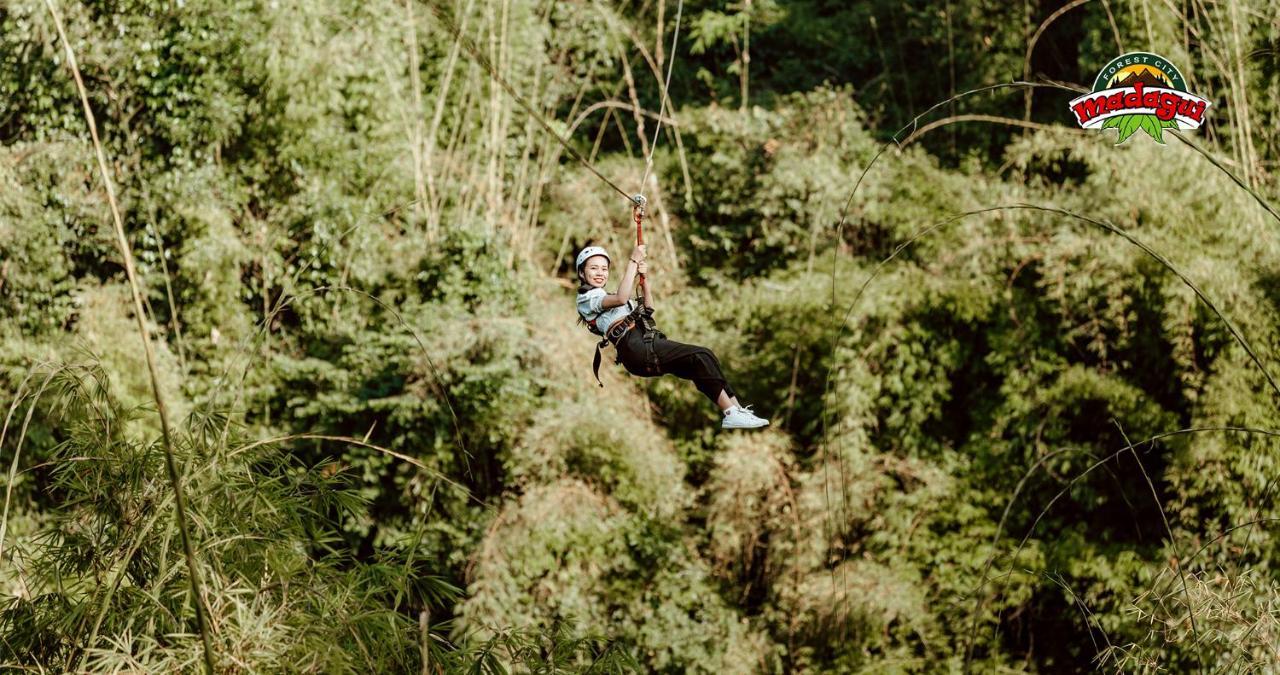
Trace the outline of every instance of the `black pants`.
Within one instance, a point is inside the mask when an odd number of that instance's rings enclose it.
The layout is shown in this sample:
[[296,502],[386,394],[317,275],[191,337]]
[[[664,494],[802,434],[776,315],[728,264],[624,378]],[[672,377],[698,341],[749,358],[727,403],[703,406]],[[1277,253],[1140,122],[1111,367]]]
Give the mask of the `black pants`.
[[619,359],[629,373],[643,377],[653,377],[669,374],[692,381],[698,389],[715,404],[722,390],[731,397],[737,396],[726,380],[719,362],[714,353],[708,348],[668,340],[660,331],[654,331],[651,350],[645,339],[642,328],[638,326],[628,331],[616,346]]

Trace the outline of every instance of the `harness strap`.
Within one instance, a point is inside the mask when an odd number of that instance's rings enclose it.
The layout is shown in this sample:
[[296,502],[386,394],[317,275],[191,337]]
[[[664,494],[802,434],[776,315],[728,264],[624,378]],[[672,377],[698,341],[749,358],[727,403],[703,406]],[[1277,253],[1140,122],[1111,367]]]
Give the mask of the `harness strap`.
[[[599,385],[603,388],[603,384],[599,376],[599,369],[601,362],[601,350],[611,343],[616,347],[628,331],[638,325],[633,315],[629,315],[612,325],[604,338],[597,343],[593,363],[593,373]],[[618,355],[614,363],[620,362],[620,355]]]
[[603,388],[603,384],[599,376],[599,370],[601,363],[601,350],[610,343],[607,338],[598,342],[596,346],[593,362],[593,373],[600,387]]
[[654,346],[656,340],[665,337],[657,328],[655,323],[652,319],[653,309],[643,306],[637,313],[637,324],[642,330],[643,341],[645,346],[646,366],[651,373],[656,375],[661,373],[661,367],[657,353]]

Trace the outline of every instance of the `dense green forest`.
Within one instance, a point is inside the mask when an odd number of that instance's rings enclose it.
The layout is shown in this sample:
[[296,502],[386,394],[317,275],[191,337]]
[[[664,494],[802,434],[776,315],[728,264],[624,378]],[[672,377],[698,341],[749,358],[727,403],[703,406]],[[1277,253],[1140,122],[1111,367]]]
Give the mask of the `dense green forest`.
[[[1088,672],[1276,672],[1280,666],[1280,191],[1280,0],[869,0],[853,3],[824,0],[3,0],[0,4],[0,457],[0,667],[7,672]],[[606,350],[602,389],[590,374],[594,337],[574,321],[574,254],[591,242],[623,255],[635,241],[630,204],[608,182],[649,199],[646,238],[659,327],[672,338],[713,348],[741,397],[774,422],[759,432],[722,432],[717,412],[688,381],[629,377]],[[1133,50],[1165,55],[1212,106],[1201,129],[1117,142],[1116,131],[1080,130],[1067,106],[1110,59]]]

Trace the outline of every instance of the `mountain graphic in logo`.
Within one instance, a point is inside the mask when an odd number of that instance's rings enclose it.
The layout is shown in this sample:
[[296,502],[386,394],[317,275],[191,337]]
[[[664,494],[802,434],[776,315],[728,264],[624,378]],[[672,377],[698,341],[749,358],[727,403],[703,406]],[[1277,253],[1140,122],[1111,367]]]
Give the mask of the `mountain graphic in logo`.
[[1139,69],[1136,73],[1130,72],[1117,80],[1112,86],[1121,87],[1135,87],[1139,82],[1148,88],[1154,87],[1159,88],[1172,88],[1170,83],[1160,74],[1156,74],[1146,67]]
[[1144,131],[1159,143],[1163,144],[1163,130],[1167,128],[1194,129],[1201,125],[1210,102],[1187,92],[1184,78],[1179,70],[1160,55],[1142,52],[1132,52],[1114,59],[1098,73],[1092,92],[1070,101],[1070,108],[1083,128],[1118,129],[1117,144],[1123,143],[1139,130]]

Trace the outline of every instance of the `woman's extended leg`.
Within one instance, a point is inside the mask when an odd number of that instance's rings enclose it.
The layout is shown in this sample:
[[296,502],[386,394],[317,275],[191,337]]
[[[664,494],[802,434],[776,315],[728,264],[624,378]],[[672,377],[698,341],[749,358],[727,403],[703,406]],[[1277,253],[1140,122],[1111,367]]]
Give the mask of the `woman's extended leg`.
[[659,336],[653,336],[652,347],[636,332],[618,344],[620,359],[630,373],[644,377],[653,377],[668,373],[692,381],[703,394],[720,408],[724,415],[721,427],[728,429],[758,428],[769,424],[768,420],[756,416],[750,409],[740,406],[735,392],[726,380],[718,359],[712,351],[704,347],[675,342]]
[[665,339],[656,339],[653,346],[660,372],[691,380],[699,390],[724,411],[737,404],[736,394],[726,379],[718,359],[712,351],[704,347],[685,344]]

